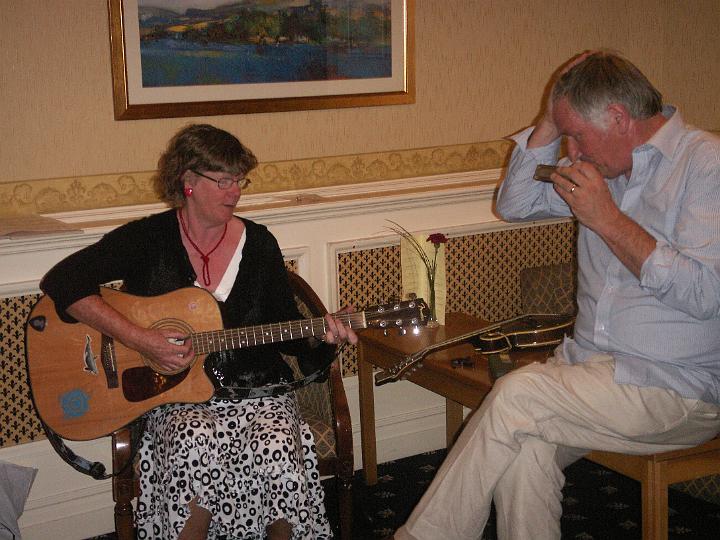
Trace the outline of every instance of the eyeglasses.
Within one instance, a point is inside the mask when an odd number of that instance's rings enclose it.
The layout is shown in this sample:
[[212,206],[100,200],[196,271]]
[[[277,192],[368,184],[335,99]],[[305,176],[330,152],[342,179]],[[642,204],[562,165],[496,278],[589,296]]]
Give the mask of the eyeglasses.
[[247,178],[243,177],[237,179],[229,177],[225,177],[218,179],[213,178],[206,175],[195,170],[190,169],[193,173],[204,178],[212,181],[216,183],[219,189],[226,190],[230,188],[233,184],[237,184],[240,189],[245,189],[252,182]]

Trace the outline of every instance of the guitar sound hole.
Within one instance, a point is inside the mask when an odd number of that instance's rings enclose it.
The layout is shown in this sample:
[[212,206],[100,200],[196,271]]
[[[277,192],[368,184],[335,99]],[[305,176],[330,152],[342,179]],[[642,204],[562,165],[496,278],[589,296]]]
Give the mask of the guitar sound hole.
[[[192,335],[193,331],[192,327],[183,320],[172,318],[158,320],[149,327],[155,329],[170,330],[181,334],[188,338]],[[143,356],[144,361],[151,370],[166,377],[171,377],[182,373],[186,368],[182,368],[181,370],[169,371],[160,366],[151,359]],[[194,363],[194,359],[193,359],[187,367],[191,367]]]

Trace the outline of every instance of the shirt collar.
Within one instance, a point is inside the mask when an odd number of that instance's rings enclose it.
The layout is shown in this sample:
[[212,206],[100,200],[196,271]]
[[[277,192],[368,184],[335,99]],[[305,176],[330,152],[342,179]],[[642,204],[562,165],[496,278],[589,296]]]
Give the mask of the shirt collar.
[[645,144],[641,145],[638,149],[645,149],[649,146],[654,147],[661,152],[664,158],[671,159],[686,130],[686,127],[681,115],[677,108],[671,105],[664,105],[662,113],[668,120],[661,126]]

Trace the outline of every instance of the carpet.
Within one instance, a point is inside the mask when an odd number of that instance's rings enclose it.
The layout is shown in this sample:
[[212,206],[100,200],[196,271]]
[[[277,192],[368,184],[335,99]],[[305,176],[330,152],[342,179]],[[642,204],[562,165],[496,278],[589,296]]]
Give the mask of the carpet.
[[[566,482],[563,492],[562,538],[577,540],[641,540],[640,484],[636,481],[582,458],[565,470]],[[365,486],[361,471],[356,472],[353,486],[354,494],[353,539],[358,540],[371,540],[388,536],[403,524],[431,481],[445,454],[445,450],[440,450],[378,465],[378,483],[374,486]],[[669,492],[669,540],[717,540],[720,536],[720,507],[672,489]],[[326,506],[332,523],[336,523],[336,506],[333,489],[327,485]],[[481,540],[496,540],[494,512],[492,513]]]
[[[576,540],[641,540],[640,484],[635,481],[587,460],[582,459],[565,469],[566,483],[563,494],[562,538]],[[378,466],[378,483],[374,486],[365,486],[361,471],[356,471],[353,482],[353,540],[372,540],[387,537],[403,524],[431,481],[445,454],[444,449],[384,463]],[[717,540],[720,536],[720,506],[697,499],[671,488],[669,492],[669,540]],[[326,494],[326,505],[329,519],[338,538],[338,524],[337,505],[333,479],[322,481]],[[497,540],[493,513],[483,534],[482,540]],[[114,540],[115,534],[108,534],[91,540]]]

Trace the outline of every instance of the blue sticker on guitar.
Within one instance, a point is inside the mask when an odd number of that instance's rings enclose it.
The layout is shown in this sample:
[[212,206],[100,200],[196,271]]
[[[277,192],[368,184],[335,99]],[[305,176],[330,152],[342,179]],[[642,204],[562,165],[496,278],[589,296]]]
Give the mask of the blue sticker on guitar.
[[60,404],[65,416],[73,418],[81,417],[87,413],[89,409],[89,396],[83,391],[79,389],[74,389],[60,396]]

